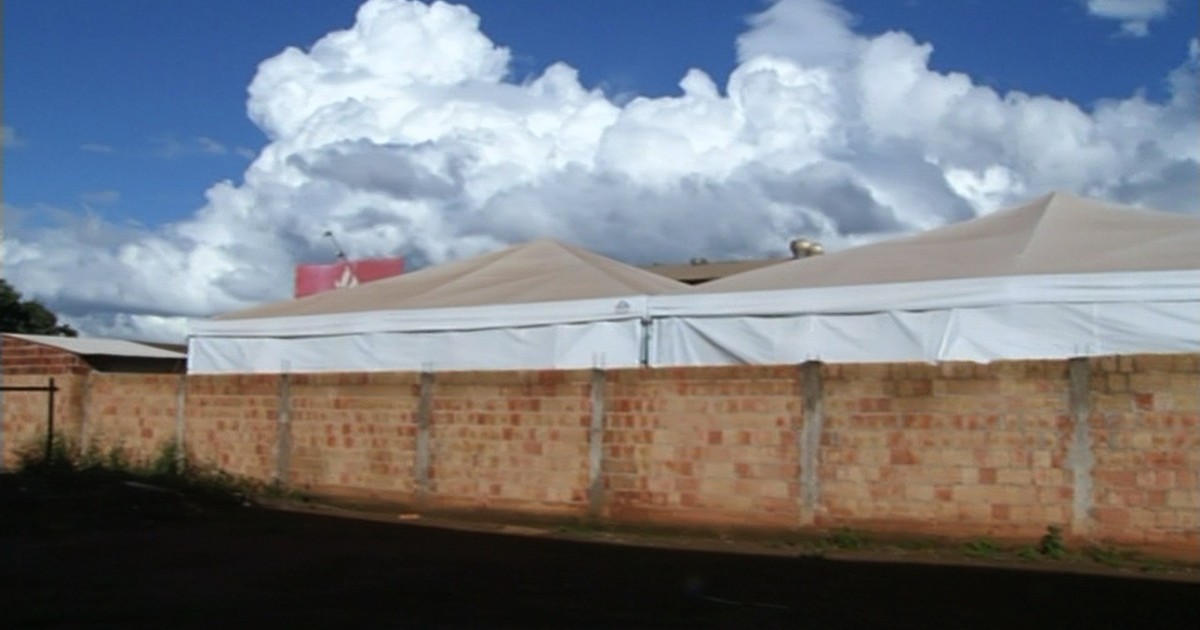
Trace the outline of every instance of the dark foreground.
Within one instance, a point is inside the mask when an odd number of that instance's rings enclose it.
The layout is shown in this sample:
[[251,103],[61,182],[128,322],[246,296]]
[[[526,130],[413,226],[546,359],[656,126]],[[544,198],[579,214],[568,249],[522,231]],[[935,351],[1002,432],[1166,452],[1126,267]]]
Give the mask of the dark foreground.
[[71,494],[0,475],[0,627],[151,628],[324,627],[343,628],[484,627],[949,628],[1200,628],[1200,583],[973,567],[859,562],[639,548],[335,518],[250,508],[216,497],[196,497],[109,482]]

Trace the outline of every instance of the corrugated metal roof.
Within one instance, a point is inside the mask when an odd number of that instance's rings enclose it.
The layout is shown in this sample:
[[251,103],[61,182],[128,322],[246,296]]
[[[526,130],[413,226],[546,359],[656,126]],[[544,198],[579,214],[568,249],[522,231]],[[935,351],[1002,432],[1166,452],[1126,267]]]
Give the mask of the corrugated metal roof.
[[105,338],[67,337],[9,333],[5,333],[5,336],[60,349],[81,356],[115,356],[166,359],[186,359],[186,354],[131,341]]

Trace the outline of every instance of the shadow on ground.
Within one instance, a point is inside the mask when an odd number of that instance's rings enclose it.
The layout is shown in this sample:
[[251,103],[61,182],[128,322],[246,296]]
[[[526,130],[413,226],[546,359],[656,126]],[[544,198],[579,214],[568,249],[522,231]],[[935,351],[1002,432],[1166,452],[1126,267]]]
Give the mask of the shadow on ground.
[[287,627],[386,628],[440,627],[789,628],[1200,628],[1200,583],[975,567],[846,561],[642,548],[354,520],[245,507],[238,501],[133,485],[115,478],[67,488],[0,474],[0,608],[4,627],[165,628]]

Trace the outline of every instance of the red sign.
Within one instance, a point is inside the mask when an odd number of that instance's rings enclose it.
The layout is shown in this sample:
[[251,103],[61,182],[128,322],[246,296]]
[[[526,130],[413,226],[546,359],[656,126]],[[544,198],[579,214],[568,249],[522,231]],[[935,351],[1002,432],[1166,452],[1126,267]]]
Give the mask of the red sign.
[[295,298],[303,297],[335,289],[348,287],[401,274],[404,267],[404,259],[398,258],[373,259],[356,261],[341,261],[331,264],[309,264],[297,266],[295,276]]

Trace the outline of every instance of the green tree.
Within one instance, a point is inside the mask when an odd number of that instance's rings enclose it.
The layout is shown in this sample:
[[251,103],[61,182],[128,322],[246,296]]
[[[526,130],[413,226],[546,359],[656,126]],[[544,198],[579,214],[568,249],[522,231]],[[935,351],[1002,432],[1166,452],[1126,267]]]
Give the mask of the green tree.
[[0,332],[50,335],[75,337],[78,333],[68,325],[59,323],[56,315],[36,300],[23,300],[21,293],[4,280],[0,279]]

